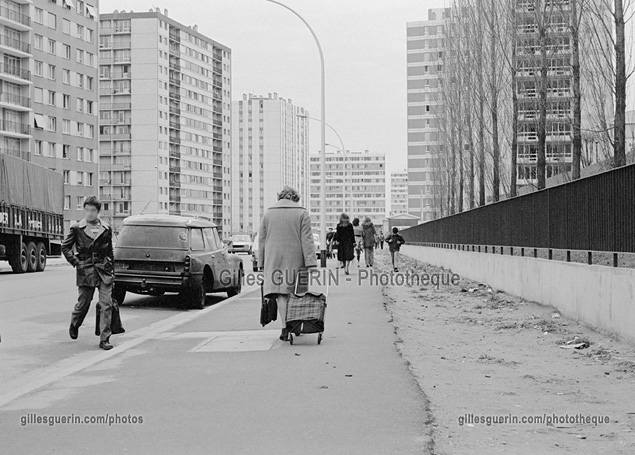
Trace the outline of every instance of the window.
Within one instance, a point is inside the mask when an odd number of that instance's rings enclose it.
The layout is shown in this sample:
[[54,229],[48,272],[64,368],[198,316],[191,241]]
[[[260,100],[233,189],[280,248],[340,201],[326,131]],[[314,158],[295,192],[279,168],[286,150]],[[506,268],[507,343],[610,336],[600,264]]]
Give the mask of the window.
[[37,88],[37,86],[34,90],[34,102],[38,103],[42,103],[43,101],[43,89],[41,88]]
[[93,162],[93,156],[94,152],[93,149],[85,149],[85,155],[84,157],[86,162]]
[[86,126],[88,126],[88,130],[87,137],[92,139],[93,137],[94,139],[94,125],[90,125],[90,124]]
[[88,4],[86,4],[86,15],[90,18],[95,19],[97,18],[97,14],[93,6]]
[[94,114],[94,108],[93,101],[88,101],[87,99],[86,104],[86,113],[89,114]]
[[203,234],[201,229],[196,229],[192,228],[194,229],[190,229],[191,233],[191,239],[190,246],[192,250],[197,251],[204,250],[204,245]]
[[[70,95],[64,94],[63,95],[63,108],[66,109],[70,109],[71,99]],[[69,135],[70,133],[70,127],[69,129]]]
[[48,90],[48,104],[52,106],[56,106],[55,105],[56,92]]
[[63,19],[63,23],[62,32],[65,34],[70,35],[71,31],[71,23],[69,20],[65,19]]
[[78,210],[82,210],[83,208],[84,197],[82,196],[78,196],[77,199],[77,208]]
[[52,39],[49,39],[48,42],[48,52],[51,54],[56,54],[56,41]]
[[53,65],[49,64],[48,67],[48,79],[53,80],[57,79],[56,78],[55,75],[55,71],[56,67]]
[[[65,134],[71,134],[70,128],[71,130],[70,122],[71,121],[67,119],[63,119],[63,126],[62,133]],[[64,145],[65,148],[71,146]],[[68,153],[70,153],[70,149],[69,148]]]
[[43,10],[40,8],[35,8],[35,16],[34,21],[39,24],[43,24]]
[[42,156],[42,141],[36,140],[35,143],[35,155]]
[[83,64],[84,62],[84,51],[80,49],[77,49],[76,52],[76,61],[79,63]]
[[[62,158],[65,159],[70,159],[70,145],[65,144],[63,145],[62,154]],[[68,183],[66,173],[69,172],[65,170],[64,173],[64,183]]]
[[[44,116],[41,114],[34,114],[34,127],[39,129],[43,129],[46,122]],[[40,156],[42,153],[42,145],[40,145]],[[36,147],[37,149],[37,145],[36,143]]]
[[88,186],[93,186],[93,173],[86,173],[86,180],[85,185]]
[[76,148],[77,156],[77,161],[83,161],[83,149],[82,147],[78,147]]
[[48,119],[48,130],[52,132],[56,132],[56,117],[52,116],[49,116]]
[[81,24],[76,24],[76,37],[83,40],[84,38],[84,26],[80,25]]
[[43,50],[43,36],[39,35],[36,34],[35,37],[34,41],[34,45],[35,49],[39,50]]
[[85,173],[77,171],[77,185],[83,185],[84,182],[83,175]]
[[86,59],[85,64],[89,66],[94,67],[94,54],[89,52],[86,52]]
[[80,98],[77,98],[76,103],[76,108],[77,112],[83,112],[83,106],[84,100]]
[[52,29],[56,29],[57,22],[57,18],[55,14],[49,12],[48,15],[48,24],[47,22],[48,27]]
[[53,157],[57,156],[56,155],[56,143],[51,143],[48,143],[48,156]]
[[77,86],[80,88],[84,88],[84,75],[79,73],[77,73]]
[[66,9],[71,10],[74,6],[72,2],[72,0],[63,0],[63,7]]
[[77,136],[83,137],[84,135],[84,123],[80,122],[77,122]]
[[86,89],[92,91],[93,89],[93,84],[94,78],[89,76],[87,76],[86,81],[87,79]]
[[80,0],[78,0],[76,9],[77,13],[83,16],[84,14],[84,2]]
[[43,62],[39,61],[34,61],[34,75],[42,77],[43,75]]
[[[64,199],[64,210],[70,210],[71,198],[71,196],[65,196]],[[64,183],[68,184],[68,181],[67,183],[66,179]],[[70,171],[64,171],[65,173]]]
[[63,58],[70,60],[71,56],[71,46],[66,44],[64,44],[63,47]]
[[66,84],[70,84],[70,70],[66,69],[63,69],[63,83]]
[[88,28],[86,28],[86,41],[90,42],[88,43],[93,43],[94,41],[94,32],[92,29]]

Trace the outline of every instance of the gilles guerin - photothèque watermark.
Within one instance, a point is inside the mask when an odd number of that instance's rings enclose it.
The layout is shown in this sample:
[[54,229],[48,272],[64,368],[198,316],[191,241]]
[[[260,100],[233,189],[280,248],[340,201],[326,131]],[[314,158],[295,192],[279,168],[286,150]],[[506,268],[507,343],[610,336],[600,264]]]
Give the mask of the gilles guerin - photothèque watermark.
[[[460,275],[453,273],[417,273],[412,270],[407,270],[403,272],[387,271],[360,268],[355,275],[345,275],[341,273],[341,269],[331,269],[311,268],[298,274],[298,286],[315,286],[338,285],[340,280],[353,281],[358,285],[383,286],[430,286],[438,289],[442,286],[457,286],[460,281]],[[290,271],[276,269],[271,272],[271,279],[274,284],[294,286],[296,282],[296,275]],[[263,284],[264,278],[264,272],[245,272],[241,278],[242,284],[250,286]],[[235,281],[237,271],[224,269],[220,273],[219,280],[222,286],[231,286]]]

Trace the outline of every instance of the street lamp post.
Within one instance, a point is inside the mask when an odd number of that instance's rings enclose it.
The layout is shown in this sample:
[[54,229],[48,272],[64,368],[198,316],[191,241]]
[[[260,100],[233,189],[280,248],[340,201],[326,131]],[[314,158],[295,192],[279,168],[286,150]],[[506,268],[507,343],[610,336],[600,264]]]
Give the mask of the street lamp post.
[[298,17],[307,27],[311,33],[317,45],[319,53],[321,68],[321,160],[321,180],[320,203],[320,253],[321,267],[326,267],[326,145],[326,131],[325,108],[325,77],[324,58],[322,48],[317,35],[307,21],[298,13],[287,5],[275,0],[265,0],[269,2],[274,3],[288,10]]

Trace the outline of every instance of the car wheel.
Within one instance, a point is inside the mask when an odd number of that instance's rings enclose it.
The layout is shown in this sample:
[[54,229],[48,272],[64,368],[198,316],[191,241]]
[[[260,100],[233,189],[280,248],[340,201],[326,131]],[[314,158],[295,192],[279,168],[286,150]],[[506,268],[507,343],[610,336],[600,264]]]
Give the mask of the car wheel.
[[111,295],[112,299],[116,301],[118,305],[122,305],[125,299],[126,294],[126,290],[121,288],[117,288],[115,284],[115,287],[114,287]]
[[39,242],[36,246],[37,264],[36,270],[39,272],[43,271],[45,269],[47,260],[47,253],[46,248],[43,242]]
[[196,285],[188,290],[184,295],[185,302],[186,306],[188,306],[193,309],[205,309],[206,291],[206,285],[204,277],[200,284]]
[[19,246],[19,250],[17,251],[14,250],[13,254],[10,255],[9,260],[10,265],[14,273],[26,273],[28,270],[28,262],[27,247],[25,243],[21,243]]
[[37,270],[38,262],[36,247],[36,244],[33,242],[29,242],[26,247],[27,251],[27,272],[34,272]]
[[238,277],[238,284],[235,286],[227,290],[227,293],[228,297],[232,297],[237,295],[241,292],[242,288],[242,284],[244,272],[242,267],[239,268]]

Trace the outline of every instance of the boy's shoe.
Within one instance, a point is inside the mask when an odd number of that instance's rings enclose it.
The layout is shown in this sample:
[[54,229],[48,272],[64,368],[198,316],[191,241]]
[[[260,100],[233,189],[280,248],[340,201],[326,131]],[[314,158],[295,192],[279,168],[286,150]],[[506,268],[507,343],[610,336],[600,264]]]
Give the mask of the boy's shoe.
[[101,343],[100,341],[99,347],[104,350],[109,350],[113,348],[113,346],[108,342],[110,341],[102,341]]
[[289,331],[285,328],[283,328],[280,336],[279,339],[283,341],[288,341],[288,335]]
[[396,266],[394,269],[394,272],[398,272],[398,268]]
[[71,339],[76,340],[78,337],[78,328],[73,326],[72,323],[69,327],[69,335]]

